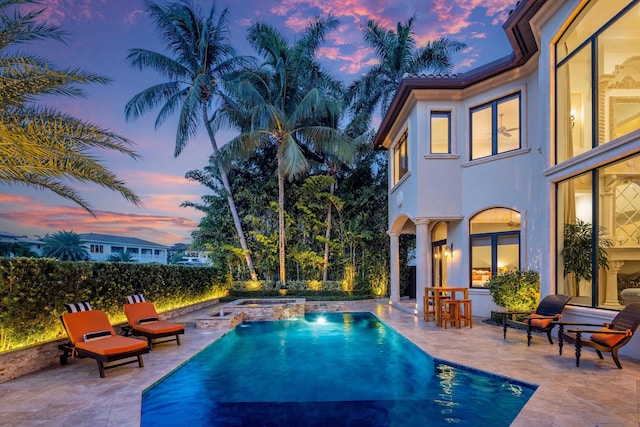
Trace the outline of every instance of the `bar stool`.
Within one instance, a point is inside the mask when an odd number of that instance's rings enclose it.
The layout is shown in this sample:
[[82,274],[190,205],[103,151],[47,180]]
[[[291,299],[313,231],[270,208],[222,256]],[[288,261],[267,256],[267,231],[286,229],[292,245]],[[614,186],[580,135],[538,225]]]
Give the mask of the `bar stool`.
[[440,298],[440,309],[441,307],[440,316],[441,324],[446,330],[449,324],[450,324],[456,327],[456,328],[460,328],[460,302],[464,300],[459,300],[448,298]]
[[424,320],[429,323],[431,316],[435,322],[437,320],[436,309],[436,299],[435,295],[425,294],[423,303],[424,305]]
[[464,326],[468,326],[472,329],[472,299],[463,299],[461,300],[457,300],[459,303],[458,309],[459,311],[459,318],[460,326],[463,326],[462,323],[464,323]]

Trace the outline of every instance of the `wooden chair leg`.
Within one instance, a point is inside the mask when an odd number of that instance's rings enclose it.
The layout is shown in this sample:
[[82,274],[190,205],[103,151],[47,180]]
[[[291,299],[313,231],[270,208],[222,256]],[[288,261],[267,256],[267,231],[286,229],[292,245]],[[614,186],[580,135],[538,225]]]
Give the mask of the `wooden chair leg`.
[[622,369],[622,367],[619,361],[618,354],[618,348],[616,347],[615,346],[612,350],[612,356],[614,361],[616,365],[619,369]]
[[469,299],[459,300],[459,317],[460,327],[464,322],[464,326],[468,326],[472,329],[472,301]]
[[424,320],[428,322],[433,318],[434,322],[437,320],[436,311],[435,300],[435,296],[425,295],[423,303],[424,303]]

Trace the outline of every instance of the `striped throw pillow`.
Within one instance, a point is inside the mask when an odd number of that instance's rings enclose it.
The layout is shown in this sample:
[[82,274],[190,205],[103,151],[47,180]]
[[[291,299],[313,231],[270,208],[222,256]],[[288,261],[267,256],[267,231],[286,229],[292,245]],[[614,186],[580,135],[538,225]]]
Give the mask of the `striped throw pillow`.
[[66,309],[69,313],[88,311],[92,310],[92,308],[89,302],[80,302],[82,303],[78,303],[64,304],[64,305]]
[[130,304],[142,302],[146,302],[145,301],[143,294],[137,294],[135,295],[131,295],[127,297],[128,303]]

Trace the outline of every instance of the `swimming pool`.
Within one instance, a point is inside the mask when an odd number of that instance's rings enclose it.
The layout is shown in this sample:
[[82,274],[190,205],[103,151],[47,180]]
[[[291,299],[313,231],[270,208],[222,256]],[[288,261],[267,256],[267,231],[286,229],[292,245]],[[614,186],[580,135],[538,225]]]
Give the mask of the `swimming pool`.
[[435,426],[455,424],[469,426],[508,426],[513,420],[535,390],[534,386],[434,359],[369,313],[308,313],[301,319],[245,323],[213,343],[158,382],[143,392],[141,426],[148,426],[325,426],[329,425],[344,426]]

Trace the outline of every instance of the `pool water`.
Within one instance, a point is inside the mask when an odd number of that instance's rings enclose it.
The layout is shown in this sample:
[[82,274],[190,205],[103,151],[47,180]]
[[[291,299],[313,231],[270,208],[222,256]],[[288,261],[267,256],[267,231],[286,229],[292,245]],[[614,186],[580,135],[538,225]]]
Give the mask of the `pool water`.
[[210,345],[143,393],[141,426],[330,426],[437,426],[454,424],[462,426],[509,426],[535,390],[535,386],[434,359],[369,313],[308,313],[304,318],[269,322],[254,322],[243,324]]

